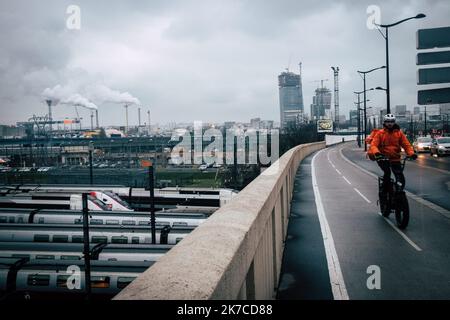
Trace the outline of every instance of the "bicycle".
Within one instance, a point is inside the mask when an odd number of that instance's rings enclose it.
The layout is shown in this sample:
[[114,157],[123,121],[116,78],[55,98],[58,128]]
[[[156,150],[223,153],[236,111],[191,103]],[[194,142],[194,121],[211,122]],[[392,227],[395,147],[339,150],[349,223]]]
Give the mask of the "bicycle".
[[[409,206],[405,191],[400,182],[391,178],[386,187],[383,188],[384,176],[378,177],[379,195],[379,199],[378,201],[382,215],[387,218],[393,210],[395,213],[396,221],[399,229],[405,229],[408,225],[410,216],[409,211]],[[403,172],[407,160],[411,157],[404,157],[401,161],[401,168]],[[385,158],[377,161],[386,161],[390,164],[389,159]]]

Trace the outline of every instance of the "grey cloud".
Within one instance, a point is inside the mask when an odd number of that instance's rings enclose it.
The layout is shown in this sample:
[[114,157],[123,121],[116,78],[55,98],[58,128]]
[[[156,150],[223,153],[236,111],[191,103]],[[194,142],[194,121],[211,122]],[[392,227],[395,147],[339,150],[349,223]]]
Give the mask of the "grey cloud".
[[[303,61],[303,77],[305,108],[307,112],[317,83],[313,80],[328,78],[327,86],[332,87],[331,65],[339,65],[341,69],[341,108],[346,114],[354,101],[353,91],[361,89],[362,83],[355,70],[384,65],[384,43],[377,31],[366,29],[366,7],[373,3],[382,8],[382,22],[389,22],[422,11],[428,15],[426,19],[405,23],[391,32],[391,60],[392,104],[414,105],[416,92],[415,35],[416,28],[449,25],[450,2],[444,0],[420,1],[416,0],[404,1],[300,1],[296,0],[274,1],[205,1],[77,1],[81,8],[82,30],[73,32],[65,29],[65,9],[73,1],[18,1],[0,2],[0,29],[5,30],[0,37],[0,109],[8,110],[2,120],[11,124],[35,113],[42,114],[47,111],[40,95],[45,88],[54,86],[59,83],[81,87],[87,84],[98,83],[137,96],[145,108],[151,108],[154,121],[165,122],[201,120],[208,121],[243,120],[257,116],[278,120],[278,99],[277,76],[290,63],[291,70],[297,70],[298,61]],[[123,124],[123,108],[105,102],[98,104],[102,124]],[[385,85],[384,72],[378,72],[370,75],[368,82],[370,86]],[[372,92],[370,96],[373,106],[384,106],[385,98],[382,92]],[[68,116],[73,112],[70,108],[62,107],[55,110],[55,116]]]

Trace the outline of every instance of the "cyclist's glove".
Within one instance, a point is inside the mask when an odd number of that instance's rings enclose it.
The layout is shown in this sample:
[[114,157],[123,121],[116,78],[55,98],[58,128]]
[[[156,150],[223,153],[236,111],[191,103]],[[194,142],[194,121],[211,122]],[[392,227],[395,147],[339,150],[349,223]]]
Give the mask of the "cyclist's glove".
[[409,157],[413,160],[416,160],[418,156],[416,155],[418,154],[414,154]]
[[376,161],[382,160],[384,157],[381,153],[376,153],[374,156]]

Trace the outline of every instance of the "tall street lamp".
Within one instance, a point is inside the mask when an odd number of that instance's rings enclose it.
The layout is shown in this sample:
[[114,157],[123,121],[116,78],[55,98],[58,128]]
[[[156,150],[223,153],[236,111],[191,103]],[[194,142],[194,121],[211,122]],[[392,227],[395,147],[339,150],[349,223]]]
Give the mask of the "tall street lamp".
[[90,185],[93,185],[93,158],[94,144],[91,140],[89,143],[88,149],[89,153],[89,171],[90,181]]
[[390,92],[389,71],[389,36],[388,32],[389,28],[397,25],[409,20],[414,19],[420,19],[426,17],[426,15],[422,13],[420,13],[415,16],[404,19],[391,24],[375,24],[375,25],[386,29],[384,34],[378,29],[385,40],[386,54],[386,81],[387,107],[387,113],[390,113]]
[[358,95],[358,101],[360,101],[360,97],[359,99],[360,94],[364,94],[364,109],[363,107],[364,115],[364,150],[367,151],[367,144],[365,140],[366,140],[367,136],[367,119],[366,106],[366,102],[370,100],[367,100],[366,97],[366,92],[374,90],[374,88],[369,88],[371,89],[364,89],[363,91],[357,92],[353,92]]
[[[363,80],[364,100],[364,122],[365,120],[364,129],[364,137],[366,138],[367,133],[366,130],[367,126],[366,105],[366,74],[380,69],[384,69],[387,67],[385,66],[381,66],[381,67],[370,69],[372,70],[364,71],[356,71],[361,75],[362,73]],[[364,146],[365,151],[367,151],[367,144],[365,141]]]

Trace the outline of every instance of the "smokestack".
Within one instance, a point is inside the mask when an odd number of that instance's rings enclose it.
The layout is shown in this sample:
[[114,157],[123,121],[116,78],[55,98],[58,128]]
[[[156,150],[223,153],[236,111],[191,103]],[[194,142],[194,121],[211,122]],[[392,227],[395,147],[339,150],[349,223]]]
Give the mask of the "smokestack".
[[91,116],[90,114],[91,120],[91,130],[93,130],[93,122],[94,114],[92,110],[91,112]]
[[99,129],[99,123],[98,114],[98,110],[95,110],[96,114],[95,117],[96,115],[96,128]]
[[150,110],[147,111],[148,117],[148,132],[150,136],[151,127],[150,122]]
[[138,111],[138,124],[140,128],[141,126],[141,109],[139,106]]
[[125,105],[126,113],[126,121],[125,134],[128,134],[128,105]]
[[49,124],[50,134],[52,131],[52,110],[51,106],[52,104],[52,100],[46,100],[46,102],[48,106],[49,111],[48,114],[49,120]]

